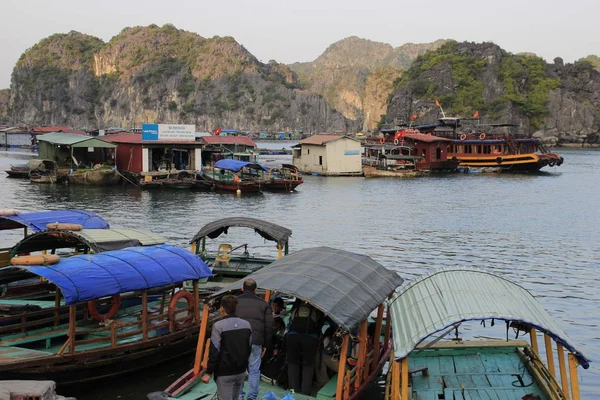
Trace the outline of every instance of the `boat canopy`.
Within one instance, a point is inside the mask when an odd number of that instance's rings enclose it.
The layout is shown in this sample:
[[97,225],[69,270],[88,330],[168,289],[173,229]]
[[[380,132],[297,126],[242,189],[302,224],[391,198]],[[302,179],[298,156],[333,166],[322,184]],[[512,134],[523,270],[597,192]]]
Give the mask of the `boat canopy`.
[[47,229],[46,225],[52,223],[61,223],[78,224],[87,229],[105,229],[109,228],[109,224],[102,218],[90,212],[79,210],[58,210],[56,211],[48,211],[28,213],[22,213],[12,216],[0,216],[0,230],[23,228],[28,228],[35,232],[39,232]]
[[267,240],[274,241],[283,246],[287,243],[293,232],[289,229],[270,222],[248,217],[230,217],[207,223],[194,237],[190,243],[196,242],[207,236],[213,240],[224,233],[227,234],[230,227],[244,227],[251,228],[262,237]]
[[243,167],[254,169],[262,170],[267,171],[264,167],[257,163],[236,160],[230,159],[221,159],[214,164],[214,168],[218,168],[232,171],[236,172],[240,171]]
[[34,160],[29,160],[27,163],[27,167],[31,170],[49,170],[51,171],[56,169],[57,168],[57,164],[55,161],[42,159],[32,159]]
[[401,284],[403,280],[398,274],[384,267],[367,256],[327,247],[315,247],[294,252],[251,274],[243,279],[224,288],[211,297],[217,297],[231,291],[240,290],[245,279],[254,279],[259,287],[292,295],[308,302],[322,311],[337,324],[349,331],[353,330]]
[[166,239],[162,236],[148,231],[135,229],[83,229],[80,231],[65,231],[49,230],[29,235],[12,248],[11,253],[13,255],[29,252],[51,249],[72,248],[85,246],[95,253],[122,249],[127,247],[156,245],[166,243]]
[[40,276],[59,287],[65,299],[67,306],[99,298],[127,292],[165,286],[180,283],[187,280],[196,280],[212,276],[211,271],[201,259],[186,249],[164,244],[155,246],[141,247],[134,247],[97,254],[75,256],[62,259],[56,264],[52,265],[22,266],[13,266],[0,268],[0,283],[4,276],[14,276],[15,269],[27,272],[29,276]]
[[526,289],[504,278],[485,271],[472,268],[444,268],[419,278],[401,291],[390,303],[395,356],[396,360],[404,359],[423,341],[434,334],[442,332],[464,321],[479,320],[500,320],[523,323],[547,334],[577,356],[581,365],[587,369],[590,363],[573,345],[568,339],[565,333]]

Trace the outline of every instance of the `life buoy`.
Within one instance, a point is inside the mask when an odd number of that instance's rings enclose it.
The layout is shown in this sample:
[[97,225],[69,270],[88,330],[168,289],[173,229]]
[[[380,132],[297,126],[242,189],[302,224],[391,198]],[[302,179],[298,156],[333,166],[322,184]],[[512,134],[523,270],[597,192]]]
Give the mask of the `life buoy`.
[[99,314],[96,307],[97,303],[96,299],[88,301],[88,309],[92,318],[97,321],[101,322],[114,317],[117,313],[120,307],[120,294],[116,294],[112,296],[111,301],[112,305],[109,311],[105,314]]
[[12,209],[0,209],[0,216],[15,216],[19,214],[19,211]]
[[46,228],[52,230],[64,230],[77,231],[81,231],[83,228],[83,226],[79,224],[60,223],[56,222],[57,223],[50,223],[46,225]]
[[497,163],[500,164],[504,161],[503,160],[502,157],[497,157],[496,160]]
[[[194,299],[192,295],[186,290],[180,290],[172,297],[169,303],[168,310],[168,319],[174,323],[176,319],[176,314],[177,304],[180,299],[185,299],[189,307],[194,303]],[[184,328],[194,323],[194,320],[189,319],[185,322],[181,322],[176,325],[177,328]],[[191,308],[188,312],[188,317],[193,314],[193,310]]]
[[381,143],[379,144],[384,144],[385,142],[385,138],[383,137],[381,137],[379,141]]
[[394,144],[397,145],[399,144],[399,140],[398,139],[394,139]]
[[485,133],[481,133],[479,136],[480,141],[481,140],[484,140],[486,136],[486,135]]
[[60,256],[56,255],[48,254],[46,255],[37,255],[19,256],[11,258],[11,265],[50,265],[58,263],[60,260]]
[[460,135],[460,140],[465,140],[466,138],[466,133],[465,135],[464,133]]

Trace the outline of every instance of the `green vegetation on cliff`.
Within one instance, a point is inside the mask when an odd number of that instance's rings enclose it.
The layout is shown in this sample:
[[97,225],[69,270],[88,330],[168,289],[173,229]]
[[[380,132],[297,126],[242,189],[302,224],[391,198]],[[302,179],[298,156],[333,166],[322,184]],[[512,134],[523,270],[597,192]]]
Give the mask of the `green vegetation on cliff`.
[[595,55],[590,55],[577,61],[577,63],[582,65],[586,64],[590,66],[598,71],[600,71],[600,57],[599,57]]

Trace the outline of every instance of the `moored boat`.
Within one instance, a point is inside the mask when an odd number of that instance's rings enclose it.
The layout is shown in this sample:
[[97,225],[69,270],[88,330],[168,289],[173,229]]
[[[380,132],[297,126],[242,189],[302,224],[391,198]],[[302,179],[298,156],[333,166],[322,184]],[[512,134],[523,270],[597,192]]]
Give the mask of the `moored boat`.
[[203,178],[208,182],[212,183],[216,190],[236,192],[260,192],[266,182],[263,173],[267,170],[258,163],[227,159],[221,159],[214,164],[213,168],[203,173]]
[[[200,322],[197,282],[211,275],[210,271],[201,259],[187,250],[167,245],[144,246],[90,255],[83,255],[62,259],[50,268],[41,265],[33,266],[5,267],[0,269],[0,283],[23,277],[41,277],[57,288],[51,299],[38,300],[55,306],[36,311],[28,310],[17,315],[0,318],[0,372],[4,378],[35,379],[42,377],[65,384],[87,382],[156,365],[193,351]],[[193,294],[181,288],[185,281],[193,281]],[[12,324],[15,316],[21,323]]]
[[[228,217],[208,223],[201,228],[191,241],[192,251],[200,256],[212,269],[213,275],[206,284],[206,286],[214,286],[234,281],[258,270],[287,254],[289,250],[289,239],[292,234],[291,230],[282,226],[266,221],[247,217]],[[242,228],[251,229],[266,240],[276,242],[277,256],[267,257],[259,255],[256,251],[250,252],[248,242],[234,246],[229,243],[220,243],[216,250],[208,248],[207,239],[216,239],[224,234],[228,234],[231,228]]]
[[263,188],[268,191],[286,191],[288,192],[293,191],[300,185],[304,183],[302,176],[297,167],[290,164],[282,164],[280,168],[271,169],[268,171],[266,183]]
[[38,159],[34,160],[30,160],[28,163],[29,169],[29,177],[31,182],[38,183],[61,183],[65,181],[65,176],[58,172],[58,166],[56,162],[51,160]]
[[[316,395],[294,393],[294,398],[309,399],[355,399],[375,380],[389,357],[391,350],[389,317],[384,319],[384,302],[402,282],[402,278],[366,256],[326,247],[316,247],[295,252],[248,276],[247,279],[254,279],[268,301],[274,292],[283,297],[291,296],[302,299],[323,312],[332,331],[332,353],[337,354],[337,373],[322,387],[313,387]],[[216,395],[216,384],[212,380],[205,384],[201,379],[207,368],[210,334],[208,320],[211,310],[218,306],[223,295],[239,292],[243,281],[238,281],[205,300],[200,334],[193,368],[177,380],[163,392],[149,394],[147,399],[176,399],[187,400],[212,397]],[[279,380],[273,378],[260,380],[258,399],[272,392],[278,398],[283,397],[288,390]],[[374,319],[369,318],[372,310],[376,310]],[[369,341],[369,332],[373,332],[373,339]],[[356,354],[356,359],[351,358]]]
[[26,164],[22,164],[20,165],[11,165],[9,170],[5,170],[5,171],[8,175],[8,177],[13,178],[29,179],[29,173],[30,169],[28,165]]
[[[389,369],[386,390],[386,400],[415,399],[547,399],[552,400],[579,399],[577,365],[588,368],[589,360],[576,349],[565,333],[526,289],[504,278],[483,270],[456,267],[439,270],[416,280],[402,290],[390,303],[394,348],[393,361]],[[489,322],[488,330],[496,329],[503,339],[492,339],[487,332],[482,340],[464,340],[458,335],[461,326],[472,321],[482,325]],[[515,339],[508,336],[512,328],[516,333]],[[559,371],[554,370],[558,360]],[[565,362],[565,349],[568,357]],[[520,334],[524,339],[518,340]]]

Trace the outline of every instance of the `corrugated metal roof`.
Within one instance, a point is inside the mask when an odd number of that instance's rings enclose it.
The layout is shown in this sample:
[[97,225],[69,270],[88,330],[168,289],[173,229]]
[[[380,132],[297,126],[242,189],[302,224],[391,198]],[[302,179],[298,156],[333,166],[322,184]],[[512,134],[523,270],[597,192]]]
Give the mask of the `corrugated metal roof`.
[[65,145],[76,147],[100,147],[113,148],[117,145],[90,136],[59,132],[53,132],[38,136],[38,141],[44,141],[52,144]]
[[405,288],[390,302],[395,358],[400,359],[406,357],[421,342],[431,335],[441,332],[458,323],[471,320],[495,319],[509,321],[520,321],[550,335],[558,342],[577,355],[582,365],[586,369],[587,359],[569,342],[566,334],[526,289],[506,279],[488,272],[472,268],[445,268],[418,279]]
[[304,139],[299,142],[299,144],[304,144],[323,145],[329,142],[345,138],[355,141],[359,141],[355,139],[348,136],[336,134],[316,134]]

